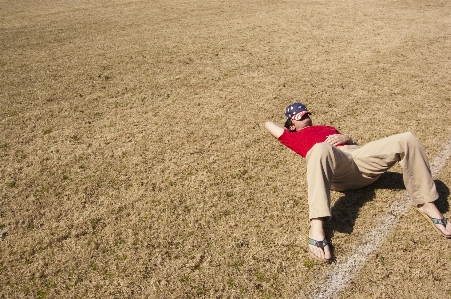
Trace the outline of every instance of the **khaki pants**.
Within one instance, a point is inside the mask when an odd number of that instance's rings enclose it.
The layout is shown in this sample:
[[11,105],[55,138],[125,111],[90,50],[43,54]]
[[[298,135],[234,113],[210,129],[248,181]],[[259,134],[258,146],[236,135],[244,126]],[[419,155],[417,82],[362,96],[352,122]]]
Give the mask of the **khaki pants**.
[[369,185],[378,179],[380,175],[399,162],[403,170],[403,178],[406,189],[414,205],[435,201],[438,197],[434,182],[431,175],[427,158],[421,145],[412,133],[408,132],[387,137],[367,144],[361,147],[357,146],[344,146],[336,147],[327,143],[317,143],[306,155],[307,167],[309,218],[330,217],[330,190],[342,191],[360,188]]

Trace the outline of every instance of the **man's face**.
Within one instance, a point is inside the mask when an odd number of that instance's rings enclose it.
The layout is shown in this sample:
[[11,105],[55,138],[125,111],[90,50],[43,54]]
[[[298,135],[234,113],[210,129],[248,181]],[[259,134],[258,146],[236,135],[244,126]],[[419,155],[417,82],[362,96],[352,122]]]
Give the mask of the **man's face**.
[[312,122],[308,114],[306,114],[299,120],[295,120],[293,117],[292,121],[292,125],[290,128],[290,130],[298,132],[300,130],[304,128],[312,125]]

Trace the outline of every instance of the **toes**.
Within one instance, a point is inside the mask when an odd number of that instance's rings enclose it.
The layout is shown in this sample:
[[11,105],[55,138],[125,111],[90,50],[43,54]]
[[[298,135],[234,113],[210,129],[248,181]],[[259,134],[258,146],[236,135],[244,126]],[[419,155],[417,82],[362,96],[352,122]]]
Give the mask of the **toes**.
[[313,246],[308,246],[310,247],[310,251],[317,257],[320,258],[324,258],[322,250],[320,248]]
[[445,228],[444,226],[439,224],[435,224],[436,228],[440,231],[441,231],[441,233],[447,237],[451,237],[451,226],[449,222],[448,224]]
[[324,258],[328,260],[331,258],[330,249],[329,251],[329,246],[326,246],[324,249]]
[[324,250],[319,249],[321,248],[316,248],[316,255],[323,259],[325,259],[325,255],[323,251]]
[[451,222],[448,222],[447,227],[446,225],[445,231],[444,233],[449,236],[451,236]]
[[325,257],[328,261],[331,257],[331,255],[328,249],[327,251],[326,249]]
[[329,249],[329,246],[326,246],[323,251],[321,248],[313,246],[310,245],[310,251],[317,257],[321,259],[324,259],[328,260],[332,257],[331,256]]

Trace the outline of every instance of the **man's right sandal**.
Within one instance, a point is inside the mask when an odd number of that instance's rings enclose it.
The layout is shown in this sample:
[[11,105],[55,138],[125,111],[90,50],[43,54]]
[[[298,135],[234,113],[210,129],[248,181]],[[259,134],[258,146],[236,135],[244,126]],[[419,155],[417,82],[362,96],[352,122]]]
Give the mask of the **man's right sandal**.
[[[319,241],[309,238],[308,244],[309,242],[309,244],[319,248],[324,252],[324,248],[328,245],[329,245],[326,239],[322,240],[324,241]],[[310,251],[310,255],[317,260],[323,262],[329,262],[330,260],[323,258],[318,257],[315,255]]]
[[418,210],[417,210],[433,227],[433,228],[443,236],[447,238],[451,238],[451,236],[449,235],[444,234],[436,225],[442,225],[445,227],[447,226],[448,220],[445,218],[444,217],[440,219],[436,218],[433,218],[425,214],[424,214]]

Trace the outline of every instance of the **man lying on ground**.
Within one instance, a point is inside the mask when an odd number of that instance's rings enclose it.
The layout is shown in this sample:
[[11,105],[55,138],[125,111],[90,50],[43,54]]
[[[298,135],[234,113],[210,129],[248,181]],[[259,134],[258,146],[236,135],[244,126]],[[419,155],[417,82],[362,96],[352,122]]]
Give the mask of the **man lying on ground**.
[[451,238],[451,224],[443,216],[433,202],[439,197],[430,170],[428,160],[420,143],[412,133],[408,132],[391,136],[371,142],[360,147],[349,137],[338,132],[333,126],[313,126],[309,110],[301,103],[293,103],[288,106],[285,113],[286,119],[285,128],[272,122],[265,122],[266,129],[283,144],[306,159],[307,165],[308,197],[310,226],[309,239],[309,250],[314,257],[320,260],[327,261],[331,259],[331,253],[329,244],[325,237],[323,226],[324,221],[331,217],[330,202],[330,190],[343,191],[364,187],[374,182],[398,161],[403,171],[403,178],[406,189],[413,203],[421,214],[429,221],[438,232],[447,238]]

